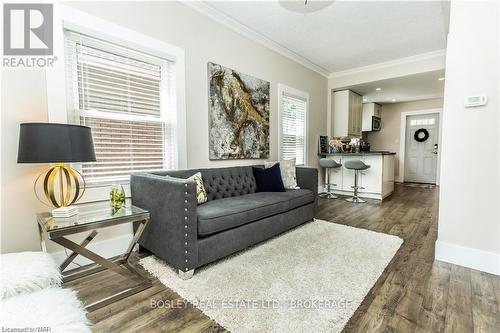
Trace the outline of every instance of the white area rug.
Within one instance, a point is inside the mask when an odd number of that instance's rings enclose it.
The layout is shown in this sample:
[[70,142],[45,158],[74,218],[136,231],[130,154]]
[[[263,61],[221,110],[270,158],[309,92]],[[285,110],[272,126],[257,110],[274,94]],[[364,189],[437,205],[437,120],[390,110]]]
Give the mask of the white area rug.
[[[154,256],[147,257],[141,260],[142,266],[167,286],[196,306],[222,326],[234,333],[245,332],[340,332],[388,264],[403,242],[398,237],[318,220],[302,226],[280,236],[220,261],[197,270],[190,280],[180,280],[175,270]],[[183,305],[158,302],[157,306],[174,307]]]

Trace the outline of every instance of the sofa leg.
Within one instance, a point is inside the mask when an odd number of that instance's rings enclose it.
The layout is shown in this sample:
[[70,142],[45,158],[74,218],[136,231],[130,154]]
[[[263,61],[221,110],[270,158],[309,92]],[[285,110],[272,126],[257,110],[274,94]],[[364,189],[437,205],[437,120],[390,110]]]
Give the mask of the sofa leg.
[[193,277],[194,273],[194,269],[187,271],[178,270],[178,275],[181,279],[186,280],[187,280]]

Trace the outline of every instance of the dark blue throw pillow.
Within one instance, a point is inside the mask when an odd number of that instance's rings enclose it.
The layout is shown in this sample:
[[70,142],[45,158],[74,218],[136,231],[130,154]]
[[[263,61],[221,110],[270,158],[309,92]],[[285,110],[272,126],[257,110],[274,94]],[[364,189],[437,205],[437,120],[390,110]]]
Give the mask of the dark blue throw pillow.
[[255,178],[257,187],[257,192],[284,192],[286,191],[282,180],[280,168],[278,162],[275,165],[269,168],[261,168],[253,167],[253,174]]

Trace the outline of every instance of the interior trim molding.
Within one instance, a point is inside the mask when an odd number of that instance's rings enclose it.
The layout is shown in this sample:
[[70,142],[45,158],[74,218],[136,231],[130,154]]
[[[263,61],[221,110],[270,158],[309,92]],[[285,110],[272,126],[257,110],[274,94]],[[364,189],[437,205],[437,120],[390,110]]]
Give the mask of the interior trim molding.
[[187,135],[185,65],[185,52],[184,48],[151,37],[142,33],[100,18],[63,4],[56,2],[53,8],[53,17],[54,33],[53,37],[54,49],[54,54],[58,59],[54,64],[53,68],[46,68],[45,74],[47,89],[47,98],[48,118],[49,122],[68,123],[67,110],[74,108],[67,97],[67,91],[65,53],[65,44],[64,29],[68,29],[121,45],[125,45],[133,49],[162,57],[174,61],[174,66],[176,81],[177,136],[178,144],[177,154],[178,162],[178,168],[183,169],[187,167]]
[[278,83],[277,88],[278,110],[280,110],[278,118],[278,126],[277,130],[278,134],[278,156],[281,161],[283,153],[282,139],[283,139],[282,127],[283,121],[282,107],[284,94],[286,93],[305,99],[306,103],[305,120],[305,131],[304,154],[304,165],[308,165],[308,156],[309,130],[310,100],[310,95],[309,93],[286,85],[282,83]]
[[445,64],[444,59],[446,55],[446,49],[438,50],[412,56],[401,58],[379,63],[349,69],[330,73],[328,76],[330,78],[334,78],[356,74],[369,71],[383,69],[392,67],[402,65],[423,61],[435,58],[443,58],[443,69]]
[[382,69],[410,63],[428,60],[434,58],[443,58],[443,69],[444,67],[444,58],[447,50],[443,49],[429,52],[379,63],[344,70],[335,72],[331,72],[300,55],[252,29],[221,12],[208,4],[201,1],[188,1],[181,3],[186,6],[200,13],[225,26],[233,31],[242,35],[290,59],[315,72],[327,78],[333,78],[355,74],[373,70]]
[[437,240],[435,246],[435,259],[441,261],[446,262],[481,271],[500,276],[500,254],[461,246]]
[[327,70],[294,52],[244,25],[223,13],[206,3],[199,1],[186,1],[181,3],[223,25],[237,33],[238,33],[276,52],[325,77],[328,77],[329,73]]

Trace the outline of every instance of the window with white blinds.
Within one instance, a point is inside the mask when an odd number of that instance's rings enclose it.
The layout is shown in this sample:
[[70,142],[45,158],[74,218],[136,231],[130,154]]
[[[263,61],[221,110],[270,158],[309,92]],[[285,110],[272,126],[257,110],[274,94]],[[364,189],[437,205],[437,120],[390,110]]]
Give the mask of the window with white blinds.
[[296,159],[296,165],[302,165],[306,163],[306,116],[308,103],[307,98],[296,96],[283,90],[281,97],[281,154],[280,158],[284,160]]
[[96,153],[97,162],[83,163],[81,170],[86,182],[96,184],[128,180],[131,172],[154,171],[177,167],[176,117],[173,63],[167,60],[75,32],[66,30],[65,34],[68,92],[70,96],[70,113],[69,118],[71,122],[91,127]]

